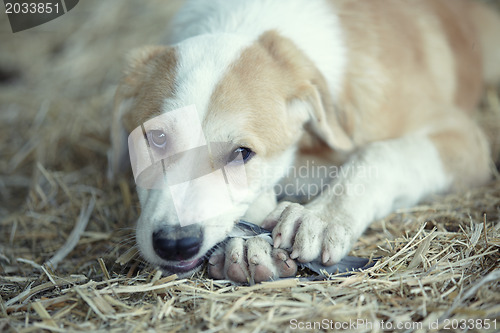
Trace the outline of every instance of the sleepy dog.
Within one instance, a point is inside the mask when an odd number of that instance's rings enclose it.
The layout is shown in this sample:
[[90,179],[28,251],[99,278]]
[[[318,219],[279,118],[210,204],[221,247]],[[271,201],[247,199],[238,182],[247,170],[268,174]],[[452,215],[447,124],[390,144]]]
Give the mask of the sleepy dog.
[[[288,0],[192,0],[185,3],[172,22],[172,32],[164,46],[145,46],[130,53],[126,73],[117,90],[112,129],[111,175],[115,175],[126,166],[128,145],[133,147],[136,164],[139,155],[155,154],[169,158],[155,160],[168,182],[170,170],[191,187],[158,186],[156,177],[147,185],[137,187],[141,208],[136,230],[136,240],[142,256],[168,274],[191,275],[209,258],[209,272],[212,277],[240,282],[254,282],[295,275],[296,261],[305,262],[319,259],[326,265],[337,263],[343,258],[370,223],[398,208],[413,205],[426,196],[482,184],[490,179],[488,141],[472,119],[484,83],[495,84],[500,78],[500,21],[494,12],[477,2],[457,0]],[[218,247],[241,218],[272,230],[273,245],[260,238],[233,238]],[[202,181],[199,175],[220,174],[225,169],[226,182]],[[178,154],[183,148],[203,147],[200,154]],[[239,194],[226,203],[227,186]],[[226,180],[232,170],[240,170],[233,183]],[[137,148],[131,133],[147,143]],[[180,204],[177,194],[183,192]]]

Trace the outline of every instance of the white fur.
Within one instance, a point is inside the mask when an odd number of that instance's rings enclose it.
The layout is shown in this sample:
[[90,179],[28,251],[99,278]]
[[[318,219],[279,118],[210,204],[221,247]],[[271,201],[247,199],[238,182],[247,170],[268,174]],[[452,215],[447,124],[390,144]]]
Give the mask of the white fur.
[[176,73],[176,89],[175,98],[164,100],[163,113],[189,105],[194,104],[202,120],[205,113],[211,96],[217,84],[229,68],[230,64],[234,62],[239,56],[245,47],[249,46],[252,41],[248,38],[229,33],[215,34],[208,33],[191,37],[175,45],[178,55]]
[[282,35],[293,41],[315,64],[327,80],[332,96],[337,97],[341,88],[344,69],[347,61],[342,32],[338,19],[331,6],[325,0],[287,0],[283,1],[267,0],[188,0],[176,17],[172,22],[173,32],[168,42],[175,43],[182,41],[190,37],[210,33],[233,33],[254,40],[258,38],[263,32],[270,30],[276,30]]

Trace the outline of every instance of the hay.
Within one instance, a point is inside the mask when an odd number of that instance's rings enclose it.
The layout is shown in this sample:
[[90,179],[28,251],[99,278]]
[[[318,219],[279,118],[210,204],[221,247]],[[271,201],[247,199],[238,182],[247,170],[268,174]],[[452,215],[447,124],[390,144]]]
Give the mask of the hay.
[[[350,255],[383,257],[374,267],[349,277],[332,276],[329,281],[308,282],[297,279],[275,281],[247,287],[209,279],[203,271],[188,279],[164,277],[141,261],[134,248],[133,225],[139,212],[132,182],[123,180],[116,186],[109,185],[105,180],[106,156],[112,99],[120,73],[123,54],[133,47],[158,41],[159,31],[179,2],[147,1],[81,1],[72,12],[43,26],[16,34],[10,33],[5,16],[0,16],[0,231],[0,331],[145,331],[149,330],[166,331],[289,331],[300,325],[322,323],[325,330],[347,324],[352,331],[371,331],[370,327],[391,330],[399,323],[410,325],[399,331],[426,331],[439,321],[440,329],[450,320],[473,319],[497,319],[497,330],[500,325],[500,235],[500,177],[486,186],[451,195],[432,198],[419,206],[397,212],[373,224],[356,245]],[[488,89],[479,116],[493,142],[494,156],[500,156],[500,95],[498,89]],[[469,331],[480,331],[479,322],[474,322]]]

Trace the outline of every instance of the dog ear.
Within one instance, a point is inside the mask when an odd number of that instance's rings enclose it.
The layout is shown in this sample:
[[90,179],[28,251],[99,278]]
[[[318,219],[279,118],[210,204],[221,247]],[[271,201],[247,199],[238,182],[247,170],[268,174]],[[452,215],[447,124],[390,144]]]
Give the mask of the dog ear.
[[134,110],[134,104],[135,98],[139,92],[141,79],[145,75],[147,75],[149,64],[160,54],[167,49],[162,46],[146,46],[131,51],[126,57],[126,67],[124,72],[125,76],[120,81],[115,94],[111,130],[111,147],[108,153],[108,169],[107,176],[110,181],[114,181],[121,174],[125,173],[129,168],[130,161],[128,154],[128,135],[134,127],[131,111]]
[[[322,74],[311,60],[289,39],[280,35],[278,32],[272,30],[264,33],[259,37],[260,44],[264,47],[274,60],[277,66],[284,70],[284,76],[290,84],[288,91],[288,104],[293,105],[293,109],[301,108],[303,110],[297,110],[300,114],[301,119],[305,120],[307,130],[320,139],[333,149],[347,151],[352,149],[354,145],[343,126],[343,121],[331,98],[331,94],[328,89],[327,83]],[[308,111],[306,115],[304,111]]]
[[108,169],[107,174],[108,180],[112,182],[115,181],[118,176],[125,173],[130,163],[128,156],[128,151],[127,132],[123,123],[124,116],[132,110],[133,98],[124,98],[120,91],[120,87],[118,87],[115,97],[114,107],[111,126],[110,136],[111,146],[108,152]]
[[326,143],[331,148],[336,150],[347,151],[352,150],[354,146],[353,142],[346,132],[344,128],[341,124],[341,119],[339,119],[339,115],[332,102],[326,101],[328,92],[321,92],[321,89],[316,85],[310,82],[305,88],[304,94],[302,98],[309,106],[308,111],[309,120],[305,126],[306,130]]
[[128,52],[125,58],[126,65],[125,72],[126,77],[129,77],[139,73],[144,72],[148,65],[153,60],[168,49],[166,46],[144,46],[132,50]]

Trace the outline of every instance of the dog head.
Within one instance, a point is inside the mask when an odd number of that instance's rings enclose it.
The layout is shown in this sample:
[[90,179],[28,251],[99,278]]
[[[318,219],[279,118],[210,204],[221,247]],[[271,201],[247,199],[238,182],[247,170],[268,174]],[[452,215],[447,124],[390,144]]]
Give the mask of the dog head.
[[[147,261],[162,268],[166,272],[185,276],[199,268],[210,249],[225,239],[234,225],[247,211],[251,204],[268,191],[283,177],[293,162],[293,158],[302,134],[311,133],[335,149],[349,149],[351,143],[337,120],[325,81],[314,65],[292,42],[272,30],[253,40],[229,34],[198,35],[173,46],[141,48],[131,53],[126,74],[117,91],[112,136],[111,171],[116,174],[126,161],[127,135],[136,131],[138,137],[148,141],[142,153],[147,149],[159,156],[169,156],[155,160],[159,171],[154,175],[163,175],[170,186],[155,186],[159,180],[155,177],[146,187],[139,182],[137,188],[141,205],[141,214],[137,222],[136,237],[140,252]],[[225,182],[215,175],[225,174]],[[229,186],[230,200],[226,200]]]

